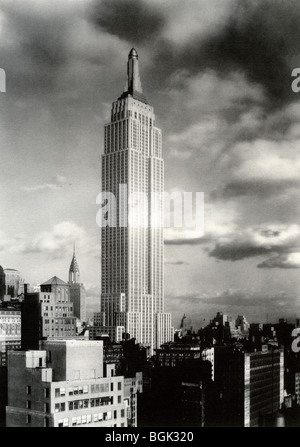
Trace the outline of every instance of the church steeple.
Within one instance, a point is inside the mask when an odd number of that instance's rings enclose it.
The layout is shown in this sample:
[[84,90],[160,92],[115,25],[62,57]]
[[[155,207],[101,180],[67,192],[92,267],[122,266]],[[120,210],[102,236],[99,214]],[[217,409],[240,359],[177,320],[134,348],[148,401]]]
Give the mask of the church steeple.
[[75,242],[74,244],[73,253],[73,257],[70,265],[69,272],[69,283],[80,283],[80,273],[76,257],[75,252]]
[[125,86],[125,90],[121,97],[122,98],[129,96],[129,95],[142,102],[148,104],[148,102],[143,94],[142,89],[140,77],[139,70],[138,54],[135,48],[132,48],[128,56],[127,69],[127,81]]

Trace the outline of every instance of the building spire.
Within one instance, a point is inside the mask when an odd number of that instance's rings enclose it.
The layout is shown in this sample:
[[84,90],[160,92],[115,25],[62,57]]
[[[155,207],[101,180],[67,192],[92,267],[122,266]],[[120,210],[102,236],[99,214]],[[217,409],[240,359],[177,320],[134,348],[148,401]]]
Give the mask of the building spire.
[[128,56],[127,71],[127,90],[132,96],[134,92],[137,92],[142,93],[142,89],[139,72],[138,54],[134,47],[132,48]]
[[74,241],[73,248],[73,257],[70,265],[69,272],[69,283],[80,283],[80,273],[78,264],[75,253],[75,243]]
[[127,70],[127,81],[125,87],[124,92],[121,96],[121,98],[128,97],[126,96],[131,96],[136,99],[144,103],[148,104],[148,102],[143,94],[142,89],[140,77],[139,70],[138,54],[135,48],[132,48],[128,55]]

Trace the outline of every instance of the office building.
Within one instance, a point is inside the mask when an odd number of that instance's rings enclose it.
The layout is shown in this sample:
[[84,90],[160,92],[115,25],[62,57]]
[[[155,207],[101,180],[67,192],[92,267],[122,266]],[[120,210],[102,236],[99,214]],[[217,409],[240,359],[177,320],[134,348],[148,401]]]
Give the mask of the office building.
[[29,293],[25,284],[25,294],[22,309],[22,350],[33,349],[39,349],[39,341],[43,339],[74,338],[76,335],[76,318],[73,313],[73,304],[70,300],[70,296],[69,285],[59,278],[55,276],[41,284],[41,292]]
[[0,300],[3,300],[5,293],[6,295],[6,290],[5,275],[4,270],[2,266],[0,266]]
[[24,292],[24,280],[22,279],[19,271],[14,269],[9,268],[5,268],[7,269],[4,269],[5,279],[5,285],[6,289],[5,293],[6,295],[10,295],[11,298],[16,298],[18,295],[22,295]]
[[5,407],[7,404],[7,360],[8,352],[12,350],[17,350],[21,348],[21,311],[17,310],[13,307],[9,307],[5,308],[1,306],[0,309],[0,427],[5,425]]
[[202,350],[200,345],[173,343],[164,343],[160,348],[155,350],[155,360],[156,364],[162,367],[175,367],[185,361],[189,360],[202,359]]
[[248,353],[242,345],[237,344],[228,347],[222,346],[214,346],[214,381],[219,388],[221,397],[220,404],[220,411],[222,414],[224,425],[250,427],[261,426],[263,418],[275,415],[281,408],[284,398],[284,365],[283,350],[263,345],[261,349]]
[[102,341],[53,340],[44,342],[39,351],[30,351],[10,352],[8,359],[8,404],[6,410],[6,421],[7,427],[73,427],[80,426],[103,427],[127,427],[127,407],[131,402],[124,402],[124,378],[120,376],[115,376],[112,364],[104,372],[103,363],[103,350]]
[[[150,347],[151,352],[161,344],[172,339],[171,318],[164,310],[163,251],[163,208],[161,197],[164,187],[164,168],[162,156],[162,141],[161,130],[156,127],[153,107],[149,104],[142,91],[139,73],[138,56],[136,50],[132,49],[129,54],[127,68],[127,83],[124,93],[113,103],[111,113],[111,122],[105,126],[105,145],[102,160],[102,192],[112,193],[116,200],[109,204],[107,209],[108,221],[102,225],[101,236],[102,253],[101,310],[105,315],[105,325],[109,327],[125,327],[125,331],[139,343]],[[144,198],[135,206],[133,196]]]
[[0,366],[6,366],[7,362],[7,351],[15,349],[21,349],[21,311],[10,308],[0,308]]
[[300,405],[300,372],[296,372],[295,375],[295,393],[296,401],[297,405]]

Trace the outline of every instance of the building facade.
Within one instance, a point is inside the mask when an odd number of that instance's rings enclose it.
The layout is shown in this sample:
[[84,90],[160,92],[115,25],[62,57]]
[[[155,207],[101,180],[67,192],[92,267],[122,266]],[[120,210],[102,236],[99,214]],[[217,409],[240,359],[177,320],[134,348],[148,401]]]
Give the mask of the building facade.
[[237,345],[228,347],[222,346],[214,347],[214,380],[220,391],[220,413],[222,413],[224,425],[251,427],[256,427],[261,426],[264,418],[274,416],[280,410],[284,400],[284,363],[283,350],[265,345],[251,352],[247,352],[244,347]]
[[102,249],[101,310],[105,315],[105,325],[110,327],[114,326],[125,327],[125,331],[142,344],[149,346],[152,350],[162,343],[172,339],[171,318],[164,313],[163,246],[163,204],[161,199],[164,186],[164,166],[162,156],[162,141],[161,130],[156,127],[154,111],[143,94],[139,75],[138,56],[136,50],[132,49],[129,54],[127,69],[127,83],[124,93],[113,103],[111,113],[111,122],[105,126],[105,135],[104,154],[102,158],[102,191],[114,196],[115,200],[109,202],[105,211],[109,216],[107,222],[102,222],[101,243]]
[[24,293],[24,280],[22,279],[19,271],[14,269],[9,268],[5,268],[7,269],[4,269],[5,279],[5,284],[6,290],[4,294],[9,295],[13,298],[14,298]]
[[27,288],[25,284],[25,294],[22,309],[22,349],[39,349],[39,341],[43,339],[54,338],[74,338],[76,335],[76,318],[73,313],[73,304],[70,300],[70,294],[69,285],[59,278],[55,276],[50,279],[41,285],[41,291],[34,293],[27,293]]
[[3,268],[4,267],[0,266],[0,300],[3,300],[4,296],[6,293],[5,273]]
[[261,352],[245,353],[244,374],[244,385],[245,383],[244,394],[245,399],[244,408],[244,427],[259,426],[261,416],[268,415],[273,415],[280,410],[284,400],[284,354],[282,349],[268,349],[266,346]]
[[0,309],[0,366],[6,366],[7,362],[7,352],[12,349],[21,349],[21,311],[10,309]]
[[103,347],[101,341],[84,341],[66,340],[64,341],[50,341],[44,342],[40,351],[23,351],[10,353],[8,361],[8,404],[6,408],[6,427],[75,427],[79,426],[104,427],[127,427],[127,405],[124,401],[124,378],[120,376],[115,376],[113,366],[104,371],[103,366]]

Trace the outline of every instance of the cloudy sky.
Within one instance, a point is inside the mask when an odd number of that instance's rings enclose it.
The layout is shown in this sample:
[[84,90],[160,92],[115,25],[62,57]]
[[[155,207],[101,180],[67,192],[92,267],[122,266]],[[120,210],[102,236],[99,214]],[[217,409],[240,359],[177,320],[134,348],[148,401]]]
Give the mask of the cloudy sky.
[[127,55],[133,46],[138,50],[143,91],[155,109],[157,125],[163,130],[166,191],[199,191],[205,193],[205,232],[203,237],[192,231],[166,232],[165,251],[165,293],[166,311],[172,311],[175,327],[185,311],[196,328],[219,310],[234,316],[245,314],[250,321],[274,321],[279,317],[300,318],[300,205],[300,95],[291,90],[291,71],[300,65],[300,3],[296,0],[104,0],[0,0],[0,67],[6,70],[6,93],[0,93],[0,127],[1,166],[0,261],[1,266],[19,269],[28,283],[39,284],[55,274],[66,281],[75,239],[82,280],[88,289],[88,311],[98,310],[100,277],[100,231],[96,224],[96,196],[100,192],[101,178],[100,163],[103,150],[103,125],[109,121],[111,103],[122,93],[126,78]]

